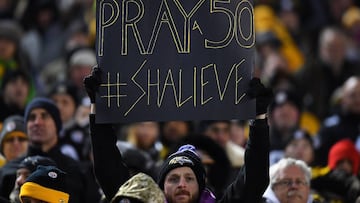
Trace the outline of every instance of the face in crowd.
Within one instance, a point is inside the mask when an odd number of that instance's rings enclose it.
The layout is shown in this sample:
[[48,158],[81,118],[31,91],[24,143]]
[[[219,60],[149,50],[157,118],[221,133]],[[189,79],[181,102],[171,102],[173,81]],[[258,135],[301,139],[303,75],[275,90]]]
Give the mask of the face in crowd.
[[28,146],[28,138],[24,136],[19,136],[14,135],[6,137],[3,141],[3,147],[2,145],[4,157],[9,161],[17,158],[23,155],[27,152]]
[[168,121],[164,123],[163,127],[162,134],[165,138],[167,140],[171,142],[177,142],[187,135],[190,132],[189,125],[187,122],[183,121]]
[[359,114],[360,114],[360,78],[355,76],[350,78],[344,83],[343,89],[343,93],[341,99],[341,106],[343,110],[344,111],[348,113]]
[[76,110],[77,107],[75,102],[71,96],[67,94],[59,94],[61,93],[52,95],[51,99],[54,101],[59,109],[61,117],[62,122],[65,123],[72,119],[74,117]]
[[26,104],[27,98],[29,94],[30,90],[30,86],[28,81],[21,75],[19,75],[9,81],[4,87],[3,92],[5,103],[15,105],[20,108],[24,108]]
[[280,170],[277,177],[272,185],[272,189],[277,197],[281,203],[306,203],[308,199],[310,192],[310,185],[308,181],[305,177],[303,170],[299,167],[295,165],[291,165],[281,170]]
[[199,196],[199,186],[195,175],[193,171],[190,167],[180,167],[172,170],[167,174],[164,183],[164,191],[166,199],[170,203],[194,203],[198,200]]
[[294,133],[293,137],[290,142],[286,145],[284,154],[286,158],[287,157],[293,158],[295,159],[304,161],[305,163],[309,165],[313,162],[314,158],[314,147],[310,135],[305,135],[305,132],[299,130]]
[[132,131],[134,135],[135,140],[137,147],[146,150],[150,148],[151,148],[158,138],[159,134],[159,126],[157,122],[140,122],[133,125],[132,126]]
[[223,147],[225,147],[227,142],[230,140],[230,124],[227,122],[215,122],[208,126],[205,132],[205,135],[210,137],[211,138]]
[[297,108],[292,104],[288,102],[285,103],[277,107],[272,113],[272,124],[278,128],[278,129],[282,129],[286,130],[291,129],[298,125],[299,120],[299,116],[300,114]]
[[30,142],[35,145],[41,145],[45,151],[53,147],[57,142],[57,130],[55,122],[49,112],[42,108],[34,108],[29,114],[29,115],[26,126],[27,126],[27,130],[29,138],[30,138]]

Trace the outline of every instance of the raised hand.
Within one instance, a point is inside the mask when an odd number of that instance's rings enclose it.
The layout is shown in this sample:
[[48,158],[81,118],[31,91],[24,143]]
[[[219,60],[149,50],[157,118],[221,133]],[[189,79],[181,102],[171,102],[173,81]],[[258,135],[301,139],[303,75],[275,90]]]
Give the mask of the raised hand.
[[85,77],[83,82],[87,93],[90,99],[91,103],[95,103],[96,92],[98,91],[100,83],[101,83],[101,69],[96,66],[94,66],[92,70],[91,74]]
[[249,87],[249,88],[246,92],[250,99],[256,99],[256,116],[267,113],[267,109],[269,105],[273,98],[273,92],[271,88],[266,88],[261,82],[259,78],[253,78],[250,80]]

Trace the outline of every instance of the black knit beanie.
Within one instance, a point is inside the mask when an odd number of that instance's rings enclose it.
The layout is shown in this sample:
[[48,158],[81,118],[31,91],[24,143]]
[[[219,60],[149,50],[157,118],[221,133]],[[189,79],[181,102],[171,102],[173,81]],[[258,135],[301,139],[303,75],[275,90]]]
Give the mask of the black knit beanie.
[[196,148],[192,145],[187,144],[180,147],[177,152],[174,153],[169,156],[164,162],[159,173],[158,184],[161,189],[164,189],[164,183],[166,175],[172,170],[176,168],[183,167],[190,167],[193,171],[194,172],[199,185],[199,191],[202,191],[205,187],[205,182],[206,174],[204,166],[203,166],[200,158],[196,152]]
[[56,83],[52,88],[49,93],[49,97],[50,99],[53,95],[62,94],[69,95],[73,100],[76,106],[78,106],[80,102],[79,95],[78,97],[78,92],[76,87],[73,83],[66,81],[62,81],[57,83]]
[[20,136],[24,138],[27,138],[26,130],[25,128],[24,119],[22,116],[18,115],[13,115],[6,118],[3,123],[3,126],[0,132],[0,153],[4,154],[3,153],[3,147],[4,141],[7,136],[15,135]]
[[19,78],[23,79],[27,84],[30,88],[31,83],[31,79],[29,74],[25,71],[20,69],[15,69],[17,70],[10,70],[6,71],[3,77],[1,84],[1,90],[4,91],[5,87],[9,84],[7,83],[15,81]]
[[25,159],[21,161],[17,169],[24,168],[28,169],[31,173],[35,171],[39,165],[46,166],[56,166],[56,162],[51,159],[47,157],[37,155],[33,156],[29,156],[25,158]]
[[269,111],[271,114],[274,110],[276,108],[286,103],[291,103],[300,113],[302,110],[302,103],[301,99],[297,93],[291,90],[278,90],[280,91],[276,92],[273,100],[270,104],[269,107]]
[[26,106],[24,118],[25,120],[25,122],[26,124],[29,118],[29,115],[32,110],[36,108],[42,108],[46,110],[52,117],[56,125],[57,130],[58,134],[62,128],[62,123],[59,110],[53,101],[47,98],[41,97],[37,97],[39,98],[35,98]]
[[20,191],[20,195],[19,193],[20,198],[25,197],[31,197],[40,200],[48,202],[55,202],[68,203],[69,195],[66,186],[67,181],[66,180],[66,173],[57,168],[53,166],[40,166],[25,180],[25,183],[21,186]]

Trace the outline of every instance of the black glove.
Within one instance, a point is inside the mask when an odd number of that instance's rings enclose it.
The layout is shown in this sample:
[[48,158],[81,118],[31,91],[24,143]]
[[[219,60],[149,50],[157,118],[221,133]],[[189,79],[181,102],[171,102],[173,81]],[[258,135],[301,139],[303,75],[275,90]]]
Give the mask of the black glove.
[[256,115],[259,115],[267,113],[267,109],[269,105],[273,98],[273,92],[271,88],[266,88],[261,82],[259,78],[253,78],[250,80],[249,87],[249,88],[246,93],[249,97],[251,99],[256,99]]
[[86,76],[83,81],[86,91],[90,99],[91,103],[95,103],[96,92],[98,91],[101,81],[101,69],[96,66],[94,66],[90,75]]

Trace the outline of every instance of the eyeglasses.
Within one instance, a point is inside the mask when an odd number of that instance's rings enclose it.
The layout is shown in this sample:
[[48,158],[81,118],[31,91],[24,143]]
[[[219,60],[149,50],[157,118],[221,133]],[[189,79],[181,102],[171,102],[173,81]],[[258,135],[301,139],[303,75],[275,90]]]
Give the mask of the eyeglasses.
[[23,142],[28,141],[28,139],[24,137],[16,136],[12,136],[7,138],[6,139],[5,137],[4,142],[14,142],[16,140],[19,142]]
[[294,183],[297,186],[307,186],[308,184],[308,182],[307,181],[298,179],[294,180],[289,179],[285,179],[274,183],[273,185],[275,185],[283,187],[291,187]]

